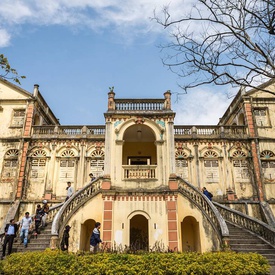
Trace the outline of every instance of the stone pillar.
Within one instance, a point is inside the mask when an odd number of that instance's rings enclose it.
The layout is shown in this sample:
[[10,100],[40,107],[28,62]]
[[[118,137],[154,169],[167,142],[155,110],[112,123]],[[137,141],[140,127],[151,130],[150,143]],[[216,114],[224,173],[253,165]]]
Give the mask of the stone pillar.
[[170,174],[174,174],[176,172],[175,165],[175,152],[174,135],[174,124],[171,120],[169,123],[168,121],[168,136],[167,145],[167,149],[169,153],[168,155],[169,159],[169,165],[170,171],[169,169]]
[[176,251],[175,252],[179,250],[178,243],[178,236],[177,217],[177,202],[176,200],[172,200],[172,197],[169,196],[167,201],[166,202],[167,211],[168,221],[168,242],[169,250],[174,251]]
[[109,248],[111,247],[112,239],[112,233],[113,215],[113,197],[111,196],[107,196],[103,198],[104,200],[104,204],[103,223],[103,237],[104,247]]
[[104,167],[104,174],[106,175],[110,175],[111,173],[111,146],[112,138],[111,131],[112,123],[109,121],[106,122],[105,133],[105,150]]
[[50,243],[50,247],[52,250],[57,249],[59,249],[59,236],[57,235],[52,235],[51,238]]
[[258,190],[258,195],[259,201],[264,201],[264,197],[263,184],[261,174],[261,169],[259,156],[260,156],[257,142],[258,143],[256,135],[257,135],[256,130],[253,119],[252,106],[251,101],[250,103],[250,98],[244,98],[244,108],[246,116],[248,126],[249,136],[255,139],[251,141],[251,149],[252,159],[254,171],[255,179],[257,184]]

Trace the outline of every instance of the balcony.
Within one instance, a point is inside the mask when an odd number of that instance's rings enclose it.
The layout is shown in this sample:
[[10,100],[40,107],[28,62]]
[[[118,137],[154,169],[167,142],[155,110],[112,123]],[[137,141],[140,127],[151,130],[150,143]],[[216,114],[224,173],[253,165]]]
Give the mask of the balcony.
[[123,170],[123,178],[126,179],[156,179],[156,171],[157,165],[124,165],[122,166]]

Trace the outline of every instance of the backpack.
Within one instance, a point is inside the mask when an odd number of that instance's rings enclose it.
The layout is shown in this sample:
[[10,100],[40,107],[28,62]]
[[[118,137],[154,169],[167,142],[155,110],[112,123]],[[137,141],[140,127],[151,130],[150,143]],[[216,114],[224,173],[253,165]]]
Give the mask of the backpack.
[[210,198],[214,197],[212,196],[214,195],[210,192],[208,192]]

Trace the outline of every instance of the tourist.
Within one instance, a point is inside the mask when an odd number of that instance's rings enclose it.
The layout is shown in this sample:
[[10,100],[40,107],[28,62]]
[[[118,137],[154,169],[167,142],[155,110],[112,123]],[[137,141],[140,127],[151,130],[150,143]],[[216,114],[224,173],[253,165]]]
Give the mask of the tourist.
[[43,214],[41,221],[42,223],[42,227],[44,227],[48,224],[46,224],[46,219],[49,212],[49,206],[47,200],[43,200],[42,202],[43,204],[42,208]]
[[93,230],[90,240],[90,251],[96,253],[98,251],[99,247],[99,243],[102,243],[102,240],[100,238],[100,230],[99,230],[101,226],[102,225],[98,222],[95,223],[95,228]]
[[32,223],[32,219],[29,215],[29,212],[26,212],[25,215],[25,217],[23,217],[20,223],[21,228],[20,233],[21,244],[22,243],[24,243],[24,247],[26,248],[28,243],[28,234],[30,227]]
[[7,255],[10,255],[12,251],[13,242],[15,237],[18,230],[18,225],[16,224],[14,219],[11,219],[9,224],[6,224],[4,231],[5,233],[4,241],[3,246],[2,255],[1,259],[3,259],[5,257],[6,247],[8,243],[8,251]]
[[211,201],[212,201],[212,197],[213,197],[212,193],[207,190],[206,187],[203,187],[202,190],[203,194]]
[[65,228],[65,230],[64,230],[62,239],[61,244],[61,250],[64,251],[68,251],[69,243],[69,232],[71,227],[68,224]]
[[65,201],[67,201],[73,194],[73,187],[71,186],[71,182],[67,182],[67,189],[66,187],[67,192],[67,196]]

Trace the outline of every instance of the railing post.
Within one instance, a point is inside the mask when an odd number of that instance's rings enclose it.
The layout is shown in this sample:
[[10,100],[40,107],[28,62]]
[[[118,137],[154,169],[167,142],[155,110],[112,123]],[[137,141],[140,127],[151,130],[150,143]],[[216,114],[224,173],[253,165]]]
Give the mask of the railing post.
[[50,243],[50,247],[52,250],[60,248],[59,247],[59,236],[57,235],[52,235],[51,238]]
[[111,184],[110,175],[104,175],[104,176],[101,188],[103,189],[101,190],[110,190],[111,186]]
[[225,251],[229,251],[230,249],[230,238],[227,236],[223,236],[222,239],[222,250]]
[[171,191],[172,190],[178,190],[178,183],[176,174],[170,174],[168,185]]
[[194,125],[192,128],[192,138],[196,138],[197,136],[197,129]]

